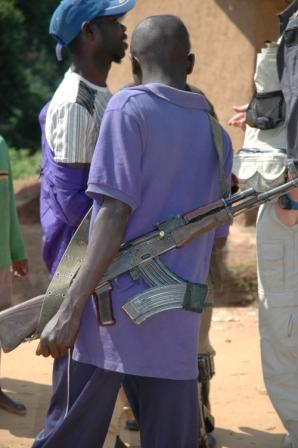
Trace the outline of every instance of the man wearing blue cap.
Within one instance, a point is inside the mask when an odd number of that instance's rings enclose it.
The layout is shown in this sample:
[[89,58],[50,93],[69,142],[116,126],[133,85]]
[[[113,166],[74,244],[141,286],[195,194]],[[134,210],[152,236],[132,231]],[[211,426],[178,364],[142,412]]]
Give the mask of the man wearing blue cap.
[[[221,196],[218,158],[208,115],[210,109],[203,95],[185,91],[186,77],[192,71],[194,59],[191,53],[188,31],[179,18],[172,16],[153,16],[143,21],[134,32],[131,49],[134,73],[141,73],[144,85],[122,90],[112,98],[106,110],[92,160],[87,191],[93,201],[90,241],[84,261],[71,285],[57,314],[48,323],[42,333],[36,354],[60,359],[75,344],[73,358],[70,363],[69,406],[63,417],[52,421],[44,448],[102,448],[120,385],[126,375],[138,399],[134,410],[140,430],[142,448],[198,448],[199,416],[197,389],[197,339],[200,319],[197,313],[180,309],[163,311],[137,326],[123,311],[122,306],[131,298],[149,289],[143,279],[125,273],[113,281],[112,297],[116,324],[109,326],[99,325],[94,302],[90,296],[120,248],[122,242],[127,242],[151,230],[155,224],[217,199]],[[203,282],[207,277],[212,246],[215,237],[225,237],[229,230],[224,226],[200,236],[185,247],[169,252],[161,257],[167,267],[188,282]],[[232,151],[229,136],[221,129],[225,175],[230,178]]]
[[[120,22],[121,17],[134,6],[136,0],[63,0],[54,12],[51,19],[49,32],[57,41],[56,53],[58,59],[62,59],[63,48],[67,47],[71,55],[73,63],[55,93],[50,103],[43,108],[39,116],[42,133],[42,148],[41,193],[40,210],[43,232],[42,251],[44,260],[52,277],[66,248],[77,227],[92,203],[85,193],[87,186],[90,164],[98,135],[102,116],[111,95],[106,85],[107,78],[112,62],[119,63],[124,56],[127,45],[126,29]],[[40,447],[46,442],[52,422],[58,418],[59,409],[63,417],[67,409],[68,401],[66,394],[67,388],[67,356],[54,362],[53,381],[53,394],[44,432],[38,438],[34,446]]]
[[85,194],[90,163],[98,135],[102,116],[111,95],[106,85],[106,81],[112,62],[120,63],[124,56],[127,45],[126,29],[119,21],[122,15],[134,6],[135,0],[63,0],[53,14],[50,25],[50,34],[58,41],[56,49],[58,59],[62,59],[62,48],[67,46],[71,54],[73,63],[54,95],[50,103],[41,111],[40,120],[42,131],[43,160],[42,167],[41,218],[43,230],[43,257],[51,275],[53,275],[70,239],[85,213],[91,207],[91,202]]

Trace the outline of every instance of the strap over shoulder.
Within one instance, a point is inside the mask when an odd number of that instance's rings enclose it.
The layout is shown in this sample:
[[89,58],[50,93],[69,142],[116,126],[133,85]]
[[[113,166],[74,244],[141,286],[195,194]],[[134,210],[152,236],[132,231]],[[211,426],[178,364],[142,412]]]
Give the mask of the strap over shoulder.
[[216,119],[212,115],[208,114],[209,119],[212,131],[214,141],[217,154],[219,163],[220,183],[222,196],[225,198],[229,197],[231,192],[229,183],[227,181],[224,169],[224,149],[223,132],[221,127]]

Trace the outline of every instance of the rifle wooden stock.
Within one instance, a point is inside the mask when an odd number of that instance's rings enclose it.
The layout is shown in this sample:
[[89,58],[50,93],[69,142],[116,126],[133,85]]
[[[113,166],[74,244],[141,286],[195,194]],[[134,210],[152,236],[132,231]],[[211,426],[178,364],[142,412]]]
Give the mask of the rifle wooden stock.
[[200,235],[213,229],[223,224],[230,224],[232,221],[232,217],[227,209],[223,208],[224,209],[219,210],[213,214],[208,215],[200,220],[178,228],[172,231],[172,236],[176,244],[177,249],[178,248],[182,247]]
[[0,315],[0,344],[4,352],[10,352],[20,344],[25,339],[31,336],[36,331],[43,300],[45,295],[40,295],[23,303],[19,304],[1,312]]
[[236,203],[240,203],[247,199],[251,199],[254,202],[258,194],[253,188],[249,188],[249,189],[228,197],[229,198],[222,198],[218,200],[208,204],[202,206],[183,215],[183,217],[187,223],[200,219],[201,217],[210,213],[214,213],[218,210],[222,209],[225,205],[229,207]]
[[210,212],[214,211],[223,207],[223,203],[222,199],[216,201],[209,204],[207,204],[203,206],[183,215],[183,216],[186,221],[187,222],[191,222]]

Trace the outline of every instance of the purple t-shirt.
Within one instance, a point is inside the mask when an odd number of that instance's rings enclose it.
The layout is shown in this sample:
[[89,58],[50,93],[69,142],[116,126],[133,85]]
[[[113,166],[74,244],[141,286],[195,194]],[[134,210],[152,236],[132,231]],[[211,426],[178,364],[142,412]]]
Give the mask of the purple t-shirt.
[[[124,90],[116,94],[110,102],[105,113],[91,166],[87,192],[94,200],[93,220],[98,212],[104,195],[112,197],[130,205],[132,211],[125,238],[125,242],[152,230],[155,224],[175,215],[183,213],[220,198],[220,187],[218,161],[207,113],[209,107],[204,97],[198,94],[181,91],[161,84],[150,84]],[[197,338],[199,327],[200,315],[185,310],[172,310],[163,312],[150,318],[139,326],[133,323],[121,309],[122,305],[135,295],[148,287],[143,280],[133,281],[129,274],[125,274],[114,280],[112,294],[114,311],[117,322],[113,327],[99,327],[92,301],[86,307],[74,352],[74,359],[80,362],[92,364],[105,369],[136,375],[174,379],[194,379],[197,375]],[[224,226],[214,231],[204,234],[183,248],[172,250],[160,258],[167,266],[182,278],[195,282],[204,282],[208,273],[210,256],[214,237],[227,236],[228,228]],[[232,157],[231,142],[224,130],[224,155],[226,176],[230,176]]]

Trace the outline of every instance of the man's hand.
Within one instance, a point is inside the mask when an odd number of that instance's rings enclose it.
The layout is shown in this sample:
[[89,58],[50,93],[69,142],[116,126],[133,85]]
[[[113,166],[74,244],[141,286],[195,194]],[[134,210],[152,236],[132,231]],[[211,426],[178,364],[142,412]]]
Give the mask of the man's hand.
[[79,328],[81,315],[70,310],[70,307],[64,307],[62,306],[58,312],[48,323],[45,327],[41,335],[39,344],[36,351],[36,355],[41,355],[45,357],[52,356],[53,358],[57,358],[63,356],[67,353],[68,348],[73,347]]
[[239,106],[235,106],[234,105],[233,110],[238,113],[232,117],[228,122],[229,125],[232,126],[241,128],[244,131],[246,127],[246,112],[248,108],[248,104],[245,105]]
[[128,205],[118,200],[107,197],[106,196],[94,223],[87,249],[86,256],[80,268],[67,293],[57,314],[51,319],[43,330],[39,344],[36,351],[36,355],[42,355],[46,357],[51,356],[55,358],[65,355],[68,348],[73,346],[79,330],[81,318],[86,304],[91,296],[103,275],[118,252],[124,237],[131,210]]
[[21,260],[17,261],[13,261],[12,264],[12,271],[14,276],[20,278],[25,278],[28,273],[28,261],[26,260]]

